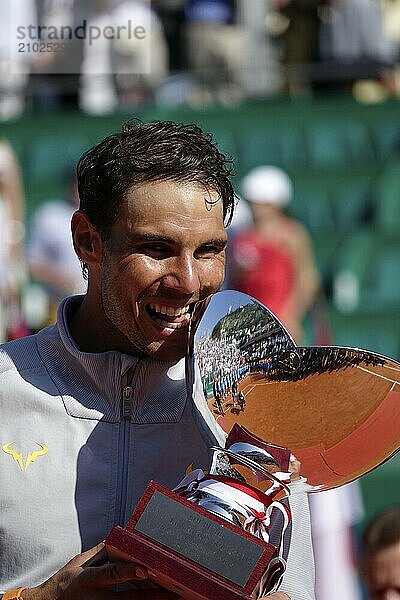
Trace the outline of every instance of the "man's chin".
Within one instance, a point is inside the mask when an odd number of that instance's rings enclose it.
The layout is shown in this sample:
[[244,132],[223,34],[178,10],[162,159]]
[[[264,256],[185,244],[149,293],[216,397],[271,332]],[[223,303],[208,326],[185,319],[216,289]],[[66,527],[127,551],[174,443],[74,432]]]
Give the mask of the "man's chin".
[[147,352],[150,357],[156,360],[167,362],[176,362],[183,358],[187,354],[188,342],[187,336],[180,336],[175,339],[173,336],[160,342],[154,342],[149,345],[147,349]]

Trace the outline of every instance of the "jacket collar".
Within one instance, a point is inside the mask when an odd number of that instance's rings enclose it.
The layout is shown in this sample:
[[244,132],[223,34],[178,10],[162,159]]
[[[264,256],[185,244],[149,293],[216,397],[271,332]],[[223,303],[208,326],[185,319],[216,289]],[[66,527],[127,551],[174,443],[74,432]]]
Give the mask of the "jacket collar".
[[177,422],[182,416],[187,400],[184,359],[174,364],[147,358],[141,359],[116,351],[93,353],[84,352],[79,349],[70,332],[68,323],[82,301],[84,296],[72,296],[62,301],[59,307],[57,324],[38,333],[38,351],[48,371],[62,398],[68,414],[75,417],[116,422],[121,421],[121,405],[124,387],[128,385],[133,388],[133,402],[132,421],[139,423],[158,423]]

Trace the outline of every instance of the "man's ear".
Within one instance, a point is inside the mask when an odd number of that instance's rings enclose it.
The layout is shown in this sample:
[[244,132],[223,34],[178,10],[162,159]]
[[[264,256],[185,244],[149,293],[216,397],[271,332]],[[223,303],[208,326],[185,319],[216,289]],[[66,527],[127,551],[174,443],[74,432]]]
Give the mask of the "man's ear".
[[102,242],[100,234],[90,220],[86,214],[78,210],[73,214],[71,222],[71,227],[74,249],[80,260],[88,265],[100,264],[102,256]]

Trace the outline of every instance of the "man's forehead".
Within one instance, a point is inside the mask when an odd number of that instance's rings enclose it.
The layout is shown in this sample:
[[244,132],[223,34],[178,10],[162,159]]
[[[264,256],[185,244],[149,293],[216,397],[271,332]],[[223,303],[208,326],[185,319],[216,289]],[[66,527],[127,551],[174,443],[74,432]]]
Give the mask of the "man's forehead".
[[132,187],[128,191],[121,207],[121,215],[130,216],[136,220],[154,220],[155,215],[161,219],[181,221],[182,224],[201,219],[210,221],[214,219],[223,221],[223,201],[215,190],[207,189],[195,182],[177,182],[172,180],[148,182]]
[[196,181],[183,181],[172,179],[158,179],[153,181],[145,181],[132,185],[125,194],[127,198],[143,197],[156,198],[165,193],[176,195],[182,192],[197,193],[203,197],[205,197],[213,203],[219,200],[220,196],[217,190],[213,188]]
[[400,586],[400,542],[399,542],[380,550],[372,557],[371,564],[370,574],[373,581],[382,581],[391,580],[395,581],[397,586]]

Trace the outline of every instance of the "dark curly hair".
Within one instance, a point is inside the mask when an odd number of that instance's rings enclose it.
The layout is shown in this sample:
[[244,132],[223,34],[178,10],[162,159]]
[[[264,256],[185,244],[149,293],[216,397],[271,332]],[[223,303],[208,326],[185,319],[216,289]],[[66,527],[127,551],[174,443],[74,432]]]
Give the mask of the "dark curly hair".
[[98,144],[82,155],[77,166],[78,188],[80,200],[80,210],[86,214],[105,240],[108,236],[112,225],[117,220],[121,206],[126,194],[131,187],[140,183],[161,180],[174,180],[180,182],[195,182],[217,193],[223,204],[223,212],[226,226],[230,223],[234,209],[235,195],[229,177],[232,173],[232,161],[224,156],[212,142],[211,137],[194,124],[186,125],[168,121],[153,121],[146,124],[136,120],[123,124],[121,132],[110,135]]
[[362,550],[359,565],[359,569],[363,577],[367,578],[370,567],[369,561],[372,556],[384,549],[400,542],[400,505],[393,505],[378,513],[367,525],[363,533],[362,540]]

